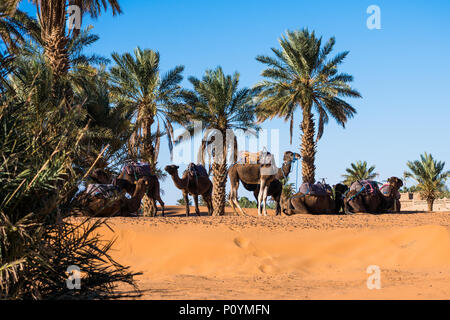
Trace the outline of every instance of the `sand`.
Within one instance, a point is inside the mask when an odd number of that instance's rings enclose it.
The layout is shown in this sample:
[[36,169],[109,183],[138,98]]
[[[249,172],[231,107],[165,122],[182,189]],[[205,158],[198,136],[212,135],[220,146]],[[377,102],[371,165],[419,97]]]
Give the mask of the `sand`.
[[[100,231],[106,239],[116,239],[112,253],[116,260],[143,274],[137,277],[137,283],[143,292],[142,299],[450,299],[450,212],[339,216],[327,215],[314,216],[310,215],[256,217],[256,211],[247,209],[251,216],[243,217],[228,216],[220,217],[183,217],[184,209],[179,207],[169,207],[169,216],[164,218],[111,218],[108,223],[115,232],[105,228]],[[368,266],[378,266],[380,271],[380,289],[368,289]],[[123,285],[120,290],[128,290]]]

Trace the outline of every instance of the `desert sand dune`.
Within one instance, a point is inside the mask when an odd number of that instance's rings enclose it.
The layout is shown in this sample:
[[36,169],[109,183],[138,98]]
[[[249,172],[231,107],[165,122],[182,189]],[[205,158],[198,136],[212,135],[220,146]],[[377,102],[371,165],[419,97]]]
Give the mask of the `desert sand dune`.
[[[112,254],[119,262],[131,266],[133,271],[144,273],[137,278],[145,299],[450,299],[450,212],[377,215],[331,216],[330,215],[257,218],[255,209],[247,210],[252,216],[244,217],[183,217],[184,209],[180,207],[168,207],[169,218],[112,218],[109,222],[114,232],[105,228],[101,231],[106,239],[117,238]],[[369,265],[379,266],[381,271],[381,289],[368,290],[366,282],[369,275],[365,272]]]

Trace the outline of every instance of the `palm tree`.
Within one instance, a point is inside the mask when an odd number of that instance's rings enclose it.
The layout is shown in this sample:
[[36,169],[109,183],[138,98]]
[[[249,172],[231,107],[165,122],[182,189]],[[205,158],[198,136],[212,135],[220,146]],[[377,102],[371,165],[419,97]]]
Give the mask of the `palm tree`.
[[230,134],[230,130],[237,129],[247,130],[257,128],[254,122],[254,106],[253,101],[254,91],[247,88],[238,89],[239,83],[239,74],[225,75],[221,67],[218,67],[214,70],[207,70],[201,80],[191,76],[189,80],[194,89],[183,91],[184,105],[176,110],[173,118],[191,132],[193,121],[202,121],[203,130],[203,139],[199,154],[202,163],[205,164],[204,155],[205,151],[214,145],[211,151],[213,158],[212,170],[213,174],[213,215],[223,215],[226,201],[227,157],[229,150],[234,162],[236,159],[237,140],[234,134]]
[[0,48],[0,92],[4,93],[7,89],[11,89],[8,85],[8,81],[7,79],[13,70],[13,62],[15,55],[24,44],[28,36],[32,39],[36,38],[40,32],[40,28],[36,20],[30,17],[25,13],[19,10],[12,11],[8,3],[0,3],[0,38],[3,42],[4,48]]
[[422,198],[427,201],[429,211],[433,211],[433,205],[435,200],[445,189],[446,180],[450,177],[450,171],[444,171],[445,162],[436,161],[431,154],[424,153],[424,154],[420,156],[420,160],[412,161],[408,161],[407,165],[410,171],[406,171],[404,174],[404,178],[412,178],[418,183],[417,186]]
[[[322,48],[322,38],[316,38],[316,34],[305,29],[301,31],[287,31],[287,34],[278,39],[282,49],[271,48],[276,57],[258,56],[256,60],[268,66],[261,74],[266,79],[256,85],[256,89],[260,91],[258,99],[257,113],[259,122],[270,118],[281,117],[290,122],[291,144],[295,112],[300,109],[302,118],[301,127],[302,135],[301,139],[302,173],[304,182],[315,183],[315,159],[317,142],[322,137],[325,125],[331,117],[344,127],[349,118],[353,117],[356,111],[350,104],[342,99],[347,97],[360,98],[360,94],[347,83],[353,82],[353,77],[345,73],[338,73],[338,67],[348,55],[348,51],[340,53],[331,59],[327,59],[333,49],[335,42],[335,38],[330,38]],[[317,137],[315,123],[318,119]]]
[[[125,150],[124,146],[130,137],[133,126],[131,122],[132,114],[128,107],[124,105],[111,103],[109,92],[109,75],[104,65],[109,60],[96,55],[84,55],[84,48],[98,40],[98,36],[89,33],[89,28],[81,32],[79,36],[71,40],[68,46],[69,60],[72,67],[67,77],[70,81],[71,89],[73,93],[73,101],[77,108],[77,123],[78,127],[87,129],[79,143],[80,156],[74,166],[84,172],[91,166],[102,150],[106,147],[105,151],[97,163],[97,167],[105,167],[109,164],[114,165],[124,159]],[[42,47],[38,43],[28,43],[22,46],[12,64],[15,70],[15,75],[9,77],[7,84],[14,90],[16,100],[24,103],[28,102],[34,106],[42,117],[39,121],[45,126],[48,101],[52,88],[50,67],[46,62]]]
[[[63,97],[67,99],[72,97],[72,93],[68,84],[64,84],[60,83],[61,79],[65,77],[68,73],[70,66],[68,47],[71,38],[78,36],[80,30],[73,28],[67,35],[66,30],[66,20],[68,13],[68,6],[73,5],[80,7],[80,21],[85,14],[90,14],[91,18],[96,18],[100,15],[102,10],[107,10],[108,4],[112,9],[113,15],[122,13],[118,0],[31,0],[35,5],[39,22],[41,29],[41,38],[47,60],[52,72],[53,95],[59,98]],[[7,3],[7,11],[13,16],[20,1],[21,0],[12,0]]]
[[36,7],[39,21],[42,29],[41,36],[44,43],[45,53],[51,68],[53,75],[57,79],[67,74],[70,67],[67,46],[71,37],[77,35],[79,30],[73,29],[71,34],[66,34],[66,18],[69,5],[77,5],[81,10],[81,17],[88,13],[92,18],[96,18],[100,15],[102,8],[106,11],[109,3],[112,9],[113,15],[120,14],[121,9],[117,0],[71,0],[67,1],[55,0],[33,0]]
[[375,173],[375,166],[368,167],[368,165],[366,161],[358,161],[355,163],[351,163],[351,164],[350,168],[346,168],[346,172],[348,173],[341,176],[344,178],[344,184],[345,184],[349,186],[354,182],[362,180],[369,180],[373,179],[378,176],[378,173]]
[[[161,136],[167,134],[169,148],[172,152],[173,130],[169,110],[178,103],[181,90],[180,83],[183,79],[182,74],[185,66],[177,66],[161,77],[159,68],[160,58],[159,53],[149,49],[142,50],[138,47],[134,51],[134,58],[129,52],[122,55],[113,52],[112,57],[116,65],[111,68],[111,93],[115,104],[124,106],[130,110],[135,121],[133,132],[128,142],[128,154],[129,158],[137,160],[139,159],[150,164],[156,174],[157,172],[157,162],[159,153]],[[145,214],[156,212],[155,203],[144,196],[143,209]],[[164,133],[161,127],[166,131]]]
[[[161,126],[165,129],[169,143],[169,149],[172,150],[173,132],[169,111],[173,105],[177,105],[181,92],[180,83],[182,79],[183,66],[177,66],[161,77],[159,68],[160,58],[159,53],[152,50],[136,48],[134,52],[135,58],[129,52],[122,55],[113,52],[112,57],[116,64],[111,70],[111,92],[116,103],[127,105],[133,112],[136,120],[134,132],[129,142],[130,157],[148,162],[155,170],[159,152],[160,138],[163,134]],[[156,130],[151,129],[156,123]]]
[[24,43],[27,35],[32,36],[37,36],[40,29],[38,24],[36,20],[30,17],[23,11],[17,10],[10,16],[11,11],[7,7],[5,3],[0,3],[0,38],[3,42],[5,46],[7,51],[11,53],[16,53],[18,45],[20,45]]

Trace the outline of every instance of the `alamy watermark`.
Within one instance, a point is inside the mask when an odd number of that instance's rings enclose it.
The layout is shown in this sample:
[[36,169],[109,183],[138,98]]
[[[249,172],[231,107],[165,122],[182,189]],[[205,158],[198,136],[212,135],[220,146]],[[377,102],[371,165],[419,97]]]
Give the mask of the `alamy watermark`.
[[[255,153],[265,149],[270,152],[270,161],[274,166],[281,164],[280,141],[280,134],[279,129],[260,129],[259,131],[251,130],[233,130],[229,129],[224,132],[216,129],[204,129],[201,121],[195,121],[192,125],[192,130],[188,130],[181,128],[174,131],[174,135],[177,141],[174,146],[172,162],[177,165],[186,165],[193,162],[200,162],[203,160],[198,152],[203,146],[205,163],[212,161],[221,163],[224,159],[229,165],[234,163],[236,158],[239,160],[239,150],[244,150]],[[275,170],[275,167],[269,168],[267,170]],[[268,174],[274,174],[269,172]]]
[[66,285],[69,290],[80,290],[81,288],[81,272],[79,267],[75,265],[72,265],[67,268],[68,279],[67,277],[66,281]]
[[82,18],[81,13],[81,9],[79,6],[75,5],[70,5],[67,7],[68,21],[68,29],[70,30],[75,29],[80,30],[81,28],[81,24]]
[[367,288],[370,290],[377,289],[375,290],[380,290],[381,288],[381,270],[379,266],[375,265],[367,266],[366,273],[370,275],[367,280]]
[[381,10],[379,6],[377,5],[371,5],[367,8],[366,12],[370,15],[367,19],[366,23],[367,27],[370,31],[375,29],[380,30],[381,28]]

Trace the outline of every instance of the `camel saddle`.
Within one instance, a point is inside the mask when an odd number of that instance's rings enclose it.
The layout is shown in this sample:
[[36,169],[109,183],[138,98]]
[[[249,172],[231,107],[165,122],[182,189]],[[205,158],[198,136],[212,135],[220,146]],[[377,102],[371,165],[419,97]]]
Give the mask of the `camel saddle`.
[[310,183],[303,183],[300,187],[299,192],[304,194],[304,195],[325,196],[330,195],[333,193],[332,189],[328,184],[318,183],[314,184]]
[[134,162],[130,162],[126,163],[122,171],[125,171],[128,175],[133,176],[134,176],[136,180],[146,176],[153,176],[152,171],[150,165],[146,163]]
[[357,181],[352,184],[350,188],[350,191],[354,191],[357,193],[375,194],[379,189],[378,185],[376,182],[368,180],[360,180],[362,181]]
[[203,165],[197,165],[193,163],[190,163],[187,168],[187,172],[188,170],[192,175],[197,176],[203,176],[207,177],[209,176],[206,170]]
[[121,192],[120,188],[114,185],[110,184],[90,184],[86,189],[86,193],[91,196],[107,199],[115,197]]
[[264,150],[262,151],[253,153],[251,152],[245,151],[241,151],[239,154],[239,160],[238,162],[242,164],[271,164],[272,162],[272,157],[270,152]]
[[[391,194],[393,187],[389,184],[385,184],[380,188],[380,192],[385,196],[389,196]],[[394,195],[397,200],[399,200],[401,197],[400,193],[396,190]]]

